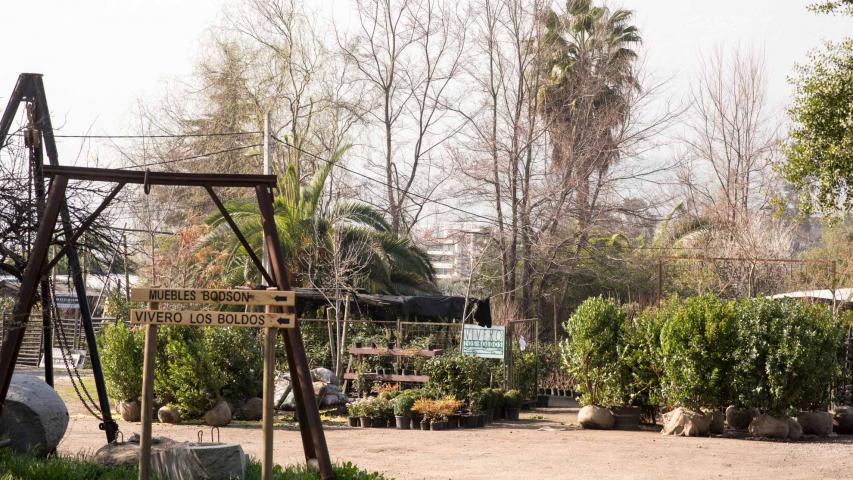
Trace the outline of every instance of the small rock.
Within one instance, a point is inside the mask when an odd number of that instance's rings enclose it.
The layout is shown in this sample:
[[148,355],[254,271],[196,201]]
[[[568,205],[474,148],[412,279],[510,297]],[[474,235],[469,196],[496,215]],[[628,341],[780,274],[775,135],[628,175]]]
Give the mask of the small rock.
[[290,378],[288,373],[278,373],[275,380],[274,397],[274,405],[276,409],[282,409],[287,402],[288,395],[292,392],[292,387]]
[[158,418],[161,423],[178,424],[181,422],[181,417],[177,408],[169,405],[165,405],[158,410],[157,414]]
[[727,408],[725,412],[726,422],[730,428],[737,430],[747,430],[754,417],[759,413],[755,409],[749,408],[738,408],[732,405]]
[[839,434],[853,434],[853,407],[849,406],[837,406],[833,412],[833,424],[835,432]]
[[833,429],[833,417],[829,412],[819,411],[807,411],[798,413],[797,420],[802,427],[803,434],[808,434],[822,436],[826,436],[832,433]]
[[224,426],[230,423],[232,416],[231,410],[228,404],[224,399],[219,399],[212,408],[205,413],[203,418],[206,425],[218,427]]
[[800,425],[795,418],[787,417],[788,429],[788,439],[795,441],[799,440],[802,436],[803,432],[801,425]]
[[710,429],[711,417],[689,409],[679,407],[674,410],[663,415],[664,423],[662,433],[667,435],[684,436],[708,436]]
[[592,405],[588,405],[580,409],[577,416],[578,422],[582,428],[589,429],[612,429],[615,423],[615,419],[609,409],[604,408]]
[[128,401],[121,401],[116,405],[116,409],[124,421],[131,422],[139,422],[141,418],[141,405],[139,401]]
[[246,400],[246,401],[239,410],[239,418],[245,420],[254,421],[261,420],[263,413],[263,399],[256,397]]
[[766,414],[762,414],[754,418],[749,427],[749,431],[753,436],[780,439],[786,439],[789,434],[788,422],[786,418],[780,419]]

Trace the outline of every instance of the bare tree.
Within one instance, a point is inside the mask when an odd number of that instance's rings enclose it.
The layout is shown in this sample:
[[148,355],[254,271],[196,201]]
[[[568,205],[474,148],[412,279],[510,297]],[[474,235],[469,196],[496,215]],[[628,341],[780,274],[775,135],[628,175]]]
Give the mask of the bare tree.
[[458,132],[461,124],[452,117],[453,110],[449,108],[461,94],[454,85],[461,70],[466,36],[466,17],[453,2],[438,0],[358,0],[356,4],[358,29],[350,36],[338,34],[339,48],[345,60],[356,68],[355,79],[364,85],[369,97],[365,115],[368,123],[381,125],[383,158],[380,163],[368,157],[368,165],[381,168],[386,185],[383,202],[390,216],[393,230],[397,233],[407,234],[420,217],[425,204],[438,186],[428,171],[442,151],[442,146]]

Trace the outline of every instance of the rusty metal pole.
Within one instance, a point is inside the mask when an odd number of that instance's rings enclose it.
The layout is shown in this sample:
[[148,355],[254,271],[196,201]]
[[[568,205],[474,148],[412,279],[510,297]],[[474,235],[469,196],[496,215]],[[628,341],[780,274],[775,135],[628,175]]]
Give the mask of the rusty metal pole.
[[36,235],[31,253],[24,271],[17,299],[14,306],[11,325],[6,331],[0,351],[0,415],[1,415],[19,352],[26,326],[33,304],[37,286],[40,280],[59,213],[60,208],[63,204],[68,178],[63,176],[56,176],[49,190],[43,216]]
[[[299,424],[307,463],[317,467],[323,480],[333,480],[334,475],[315,397],[309,368],[300,331],[297,324],[296,328],[284,329],[284,341],[299,418]],[[265,245],[273,275],[279,289],[288,290],[290,286],[278,236],[272,200],[268,187],[259,185],[255,187],[262,223]]]

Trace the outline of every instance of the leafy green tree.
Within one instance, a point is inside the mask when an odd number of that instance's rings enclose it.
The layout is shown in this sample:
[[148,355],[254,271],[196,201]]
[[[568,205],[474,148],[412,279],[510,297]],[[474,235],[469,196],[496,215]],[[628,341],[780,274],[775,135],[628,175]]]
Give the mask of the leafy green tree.
[[809,9],[821,13],[838,13],[850,15],[853,15],[853,0],[828,0],[822,2],[816,3],[809,6]]
[[[401,237],[394,233],[381,213],[369,205],[356,202],[340,202],[329,207],[323,204],[323,193],[333,167],[347,149],[337,151],[331,160],[320,167],[307,185],[301,184],[295,167],[291,163],[279,177],[278,192],[273,199],[275,219],[283,254],[289,272],[295,272],[295,285],[328,286],[339,281],[341,276],[346,276],[348,285],[374,292],[408,294],[435,290],[433,269],[426,252],[414,245],[410,239]],[[213,228],[202,240],[200,248],[209,246],[232,253],[233,265],[228,271],[230,284],[259,283],[260,276],[251,268],[248,256],[225,222],[221,214],[215,214],[207,220]],[[229,202],[226,207],[254,249],[260,253],[263,236],[260,214],[254,199],[242,199]]]
[[144,336],[141,331],[136,331],[124,322],[120,321],[105,326],[98,339],[99,350],[104,375],[109,396],[114,400],[123,401],[134,401],[140,398],[142,386],[142,372]]
[[785,176],[801,194],[800,205],[804,213],[810,213],[815,210],[830,214],[847,211],[853,206],[853,198],[850,194],[850,189],[853,185],[853,40],[849,39],[838,44],[828,43],[824,51],[812,54],[808,63],[797,67],[797,75],[793,80],[796,90],[794,104],[788,112],[794,125],[789,133],[790,142],[787,148],[788,163],[783,167]]

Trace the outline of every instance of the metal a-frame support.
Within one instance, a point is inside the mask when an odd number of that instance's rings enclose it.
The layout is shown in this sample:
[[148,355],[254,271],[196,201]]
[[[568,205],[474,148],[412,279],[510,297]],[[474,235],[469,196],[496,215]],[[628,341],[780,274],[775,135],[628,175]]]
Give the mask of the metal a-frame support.
[[[102,418],[101,429],[105,431],[107,442],[114,442],[119,427],[112,417],[94,332],[91,311],[88,301],[79,256],[72,240],[72,226],[70,216],[63,192],[62,201],[59,207],[59,214],[66,243],[65,252],[80,309],[81,320],[86,340]],[[0,147],[4,144],[10,128],[20,104],[25,102],[33,105],[33,114],[35,126],[43,139],[43,144],[51,166],[59,166],[58,154],[41,74],[29,73],[21,73],[18,78],[16,85],[0,120]],[[0,400],[4,402],[14,366],[0,364]],[[52,384],[52,368],[46,366],[46,379]],[[45,350],[45,365],[52,362],[51,351]],[[2,403],[0,403],[0,412],[2,412]],[[48,219],[43,216],[42,222]]]
[[[69,233],[65,238],[74,239],[81,235],[107,206],[124,184],[196,186],[205,188],[244,247],[263,277],[272,281],[270,286],[289,290],[290,284],[275,223],[273,202],[271,191],[276,185],[276,177],[271,175],[201,174],[138,171],[75,167],[62,167],[44,166],[44,175],[53,181],[49,192],[43,217],[26,270],[14,311],[15,319],[29,312],[35,297],[35,287],[39,278],[48,272],[65,250],[59,252],[56,259],[47,260],[47,252],[56,218],[64,199],[65,187],[69,180],[110,182],[118,184],[97,209],[83,222],[76,232]],[[302,442],[307,463],[317,467],[323,480],[333,479],[334,475],[319,413],[301,333],[298,328],[284,329],[284,340],[299,421]],[[265,269],[214,191],[212,187],[254,187],[262,222],[264,240],[269,256],[272,274]],[[11,329],[6,335],[0,348],[0,391],[0,409],[6,395],[25,327],[23,323],[19,328]]]

